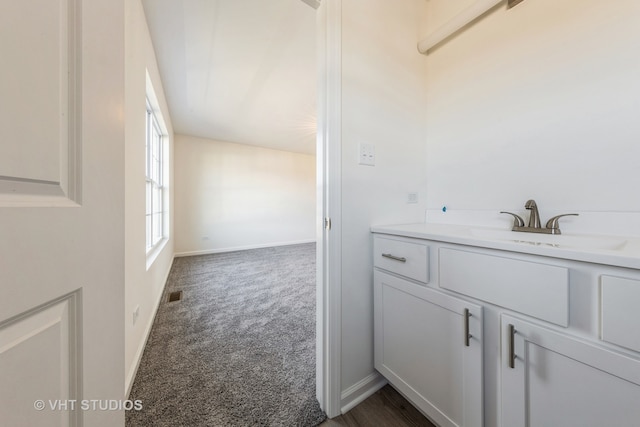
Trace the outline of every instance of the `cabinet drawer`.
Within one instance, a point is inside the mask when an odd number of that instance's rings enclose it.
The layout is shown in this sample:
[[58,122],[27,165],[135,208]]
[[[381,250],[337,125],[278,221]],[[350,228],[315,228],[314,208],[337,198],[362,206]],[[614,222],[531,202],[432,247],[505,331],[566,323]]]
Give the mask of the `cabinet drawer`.
[[567,268],[460,250],[441,248],[439,252],[440,266],[440,287],[491,303],[562,326],[567,327],[569,306],[568,297],[568,272]]
[[422,244],[396,240],[379,237],[374,237],[374,266],[424,283],[428,283],[429,272],[428,257],[428,246]]
[[637,306],[640,299],[640,281],[603,275],[601,279],[601,336],[602,340],[636,351],[640,351],[640,319]]

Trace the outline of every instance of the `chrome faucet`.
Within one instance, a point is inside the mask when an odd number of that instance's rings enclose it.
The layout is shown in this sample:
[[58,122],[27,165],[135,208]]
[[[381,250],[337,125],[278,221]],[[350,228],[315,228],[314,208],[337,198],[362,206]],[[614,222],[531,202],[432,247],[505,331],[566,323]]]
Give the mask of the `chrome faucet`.
[[562,233],[559,227],[559,218],[566,216],[579,216],[575,213],[558,215],[553,217],[548,220],[544,228],[541,227],[540,217],[536,203],[532,198],[525,203],[525,208],[530,211],[529,221],[527,226],[524,225],[525,223],[523,219],[518,215],[510,212],[502,211],[500,213],[512,215],[514,218],[514,222],[512,231],[527,232],[550,234],[558,235]]

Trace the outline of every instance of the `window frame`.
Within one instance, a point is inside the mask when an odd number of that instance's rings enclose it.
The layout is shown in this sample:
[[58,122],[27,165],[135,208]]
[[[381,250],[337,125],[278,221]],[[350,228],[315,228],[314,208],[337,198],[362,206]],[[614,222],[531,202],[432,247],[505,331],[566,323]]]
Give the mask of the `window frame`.
[[156,113],[147,95],[146,102],[146,124],[145,147],[145,197],[146,201],[145,218],[145,243],[146,253],[149,254],[157,248],[167,236],[165,227],[166,213],[165,195],[166,191],[165,151],[164,146],[166,137]]

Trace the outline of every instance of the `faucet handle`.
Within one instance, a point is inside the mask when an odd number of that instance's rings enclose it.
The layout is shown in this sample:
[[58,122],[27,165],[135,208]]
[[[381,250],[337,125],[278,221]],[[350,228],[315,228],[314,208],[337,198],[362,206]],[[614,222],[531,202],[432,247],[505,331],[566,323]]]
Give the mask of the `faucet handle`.
[[514,223],[513,227],[524,227],[524,222],[523,218],[516,214],[510,212],[504,211],[499,212],[502,214],[508,214],[513,216],[514,218]]
[[555,216],[549,219],[546,224],[546,228],[551,230],[551,234],[557,234],[555,235],[561,234],[561,232],[559,226],[559,218],[567,216],[579,216],[579,214],[575,213],[572,213],[568,214],[563,214]]

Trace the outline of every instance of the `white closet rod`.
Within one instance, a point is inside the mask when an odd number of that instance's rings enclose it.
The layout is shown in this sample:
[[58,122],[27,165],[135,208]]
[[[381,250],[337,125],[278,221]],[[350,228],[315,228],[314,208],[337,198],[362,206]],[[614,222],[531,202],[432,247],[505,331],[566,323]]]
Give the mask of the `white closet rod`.
[[420,53],[426,53],[433,47],[485,13],[496,5],[505,0],[477,0],[475,3],[455,16],[445,24],[430,34],[429,36],[418,43],[418,49]]

